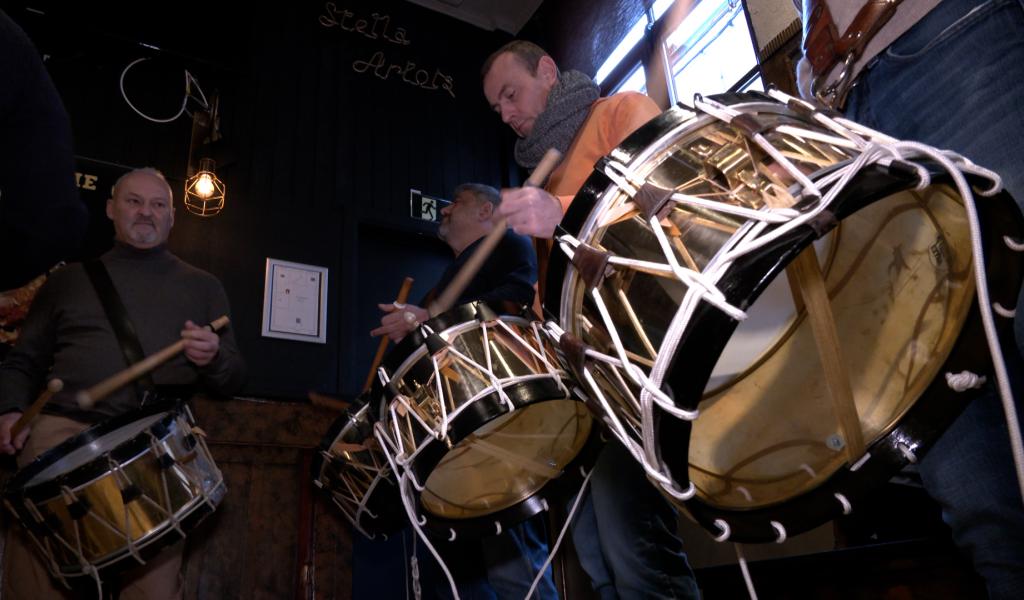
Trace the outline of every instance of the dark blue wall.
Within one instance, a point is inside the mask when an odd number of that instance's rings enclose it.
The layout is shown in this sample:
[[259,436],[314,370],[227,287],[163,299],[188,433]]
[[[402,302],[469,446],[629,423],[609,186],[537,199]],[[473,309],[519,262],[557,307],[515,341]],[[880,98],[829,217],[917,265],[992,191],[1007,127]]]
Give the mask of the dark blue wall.
[[[423,296],[448,259],[447,248],[433,237],[434,226],[409,218],[409,188],[447,198],[456,184],[474,180],[500,186],[519,181],[509,157],[514,138],[487,107],[479,87],[478,67],[488,52],[508,39],[398,0],[342,0],[335,3],[311,2],[279,3],[272,7],[143,3],[121,6],[67,7],[55,2],[32,2],[44,15],[24,10],[22,3],[4,2],[2,7],[25,28],[41,50],[72,119],[78,156],[128,166],[155,166],[167,174],[181,198],[192,123],[186,115],[168,124],[151,123],[134,113],[121,96],[118,79],[129,62],[145,56],[153,58],[132,68],[125,77],[126,94],[137,107],[155,117],[170,117],[182,106],[185,68],[195,76],[207,96],[220,95],[222,141],[201,150],[219,160],[218,173],[227,185],[227,208],[215,218],[199,218],[179,208],[170,246],[180,257],[221,277],[233,305],[235,333],[250,366],[249,395],[302,398],[308,390],[351,397],[361,386],[377,343],[367,335],[379,317],[375,304],[393,299],[404,275],[416,277],[412,298]],[[265,259],[269,257],[329,268],[327,346],[260,337]],[[102,211],[103,192],[90,207]],[[110,181],[99,181],[100,193],[109,189]]]

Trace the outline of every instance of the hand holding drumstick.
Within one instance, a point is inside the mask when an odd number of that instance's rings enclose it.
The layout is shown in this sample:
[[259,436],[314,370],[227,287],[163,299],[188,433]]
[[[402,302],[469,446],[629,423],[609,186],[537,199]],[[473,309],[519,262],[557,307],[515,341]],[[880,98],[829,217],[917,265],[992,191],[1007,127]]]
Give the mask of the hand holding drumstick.
[[561,160],[561,153],[552,148],[547,151],[522,188],[502,191],[502,201],[498,208],[501,218],[495,222],[492,230],[479,244],[448,286],[429,307],[429,316],[436,316],[450,309],[478,272],[504,235],[507,226],[511,226],[517,233],[550,238],[562,218],[561,201],[539,188]]
[[204,328],[200,328],[190,321],[186,322],[181,339],[107,379],[78,394],[76,399],[80,407],[85,410],[91,409],[97,401],[156,368],[179,353],[185,352],[187,358],[199,366],[209,364],[216,355],[219,348],[219,339],[210,340],[211,336],[217,338],[216,332],[228,324],[229,320],[227,316],[221,316]]
[[43,392],[24,413],[14,412],[0,416],[0,453],[9,454],[14,454],[24,446],[30,432],[29,424],[37,415],[54,394],[60,392],[63,388],[63,382],[57,378],[50,380]]
[[[405,303],[413,282],[412,278],[407,277],[394,303],[378,304],[378,308],[386,313],[381,320],[381,325],[370,332],[372,337],[386,336],[381,342],[377,355],[382,359],[388,338],[396,343],[400,341],[417,326],[428,318],[427,311],[420,307]],[[372,382],[372,371],[367,381]],[[379,365],[380,360],[375,359],[374,363]]]
[[403,281],[395,301],[389,304],[378,304],[379,308],[386,313],[381,321],[381,326],[371,331],[371,336],[387,336],[381,340],[362,391],[366,393],[371,387],[375,373],[382,360],[387,347],[388,338],[397,343],[410,331],[427,318],[426,311],[419,307],[405,303],[411,290],[414,279],[407,276]]

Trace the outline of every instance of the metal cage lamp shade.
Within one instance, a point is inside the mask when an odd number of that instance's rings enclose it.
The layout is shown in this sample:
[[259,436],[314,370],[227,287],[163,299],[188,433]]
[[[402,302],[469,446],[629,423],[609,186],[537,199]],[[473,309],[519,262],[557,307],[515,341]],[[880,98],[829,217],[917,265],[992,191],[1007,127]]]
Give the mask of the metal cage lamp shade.
[[226,190],[226,186],[217,176],[215,172],[215,163],[213,159],[202,158],[197,172],[186,180],[184,202],[187,210],[197,215],[206,217],[218,214],[224,208]]

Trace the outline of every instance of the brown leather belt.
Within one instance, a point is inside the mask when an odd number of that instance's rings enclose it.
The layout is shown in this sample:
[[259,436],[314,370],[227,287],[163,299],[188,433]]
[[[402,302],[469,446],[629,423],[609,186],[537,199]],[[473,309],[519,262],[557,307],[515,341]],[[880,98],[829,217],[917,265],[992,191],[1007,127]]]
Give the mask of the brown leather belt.
[[[805,0],[807,16],[804,21],[803,46],[804,53],[811,65],[814,76],[812,90],[819,99],[831,106],[841,106],[853,82],[852,74],[854,63],[862,54],[867,44],[894,14],[901,0],[869,0],[861,9],[845,32],[840,37],[825,0]],[[818,89],[838,64],[844,65],[838,78],[824,90]]]

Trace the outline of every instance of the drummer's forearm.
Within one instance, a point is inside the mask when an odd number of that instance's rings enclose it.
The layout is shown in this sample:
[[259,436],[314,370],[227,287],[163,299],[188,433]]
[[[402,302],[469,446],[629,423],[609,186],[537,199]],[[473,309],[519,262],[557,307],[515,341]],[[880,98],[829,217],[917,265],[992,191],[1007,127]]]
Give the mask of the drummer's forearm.
[[0,377],[0,415],[15,411],[23,412],[31,402],[34,390],[38,389],[39,385],[32,385],[31,380],[16,373],[9,372]]
[[226,343],[222,338],[220,347],[217,354],[209,365],[200,368],[200,372],[205,383],[215,391],[222,394],[229,395],[239,392],[245,380],[246,368],[244,361],[232,342]]

